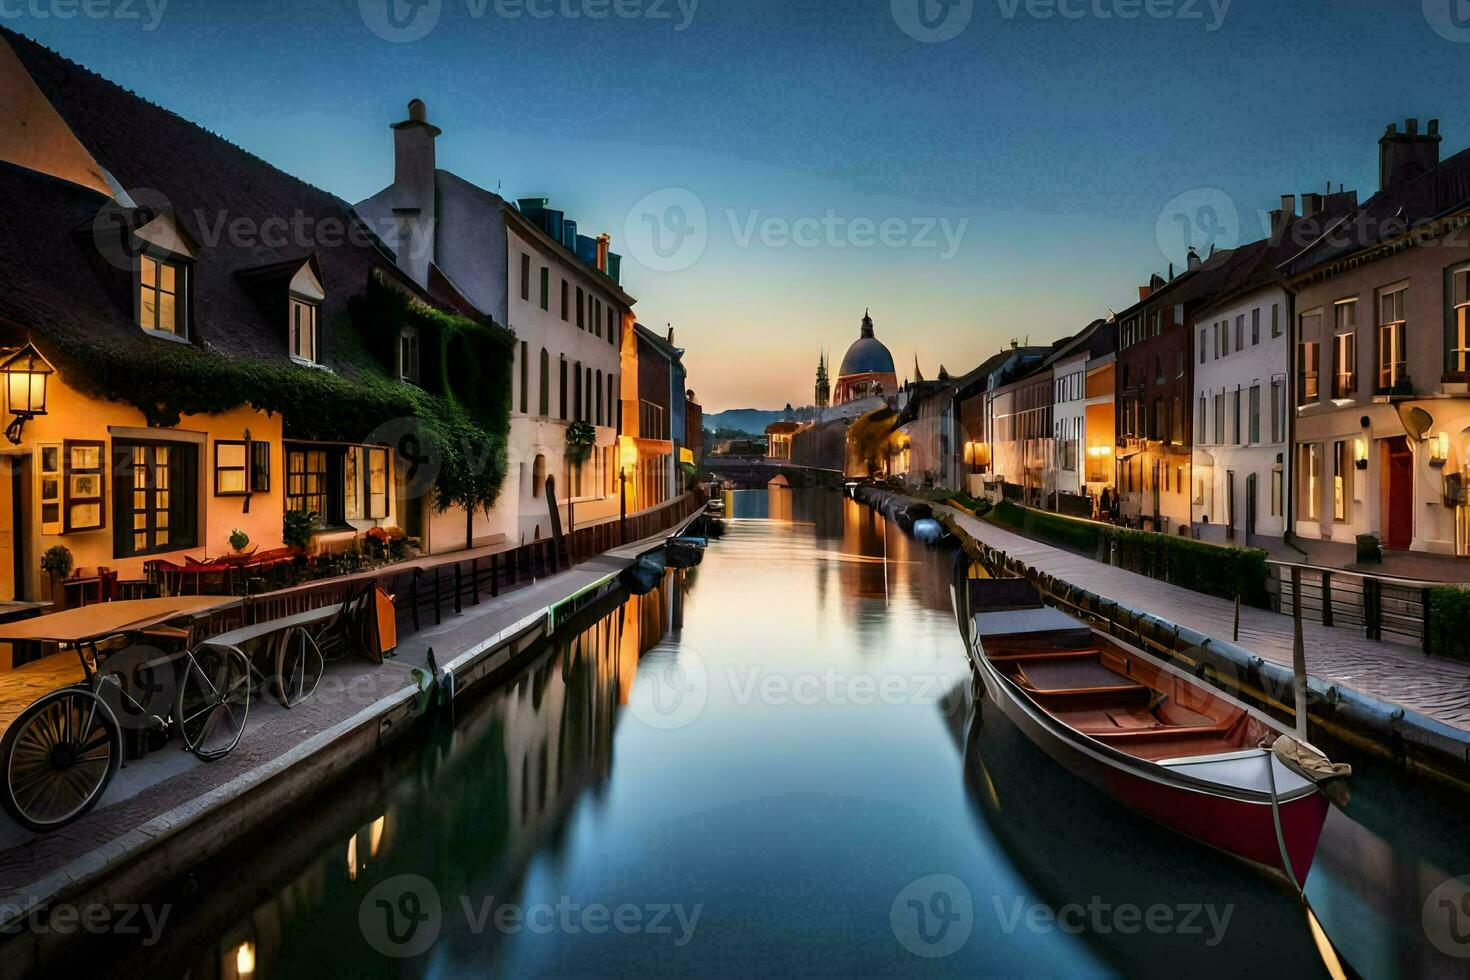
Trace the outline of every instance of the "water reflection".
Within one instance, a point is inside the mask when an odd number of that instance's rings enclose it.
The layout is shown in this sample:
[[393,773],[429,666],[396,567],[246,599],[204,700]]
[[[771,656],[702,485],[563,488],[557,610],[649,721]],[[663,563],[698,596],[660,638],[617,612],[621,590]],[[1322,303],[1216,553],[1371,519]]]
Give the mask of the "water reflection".
[[[108,961],[111,972],[211,978],[436,975],[902,975],[1323,974],[1328,971],[1301,906],[1278,885],[1133,816],[1054,765],[996,712],[977,715],[948,597],[949,557],[913,542],[867,509],[834,493],[773,488],[729,494],[727,532],[709,546],[703,565],[565,635],[471,706],[404,746],[160,897],[173,906],[162,945],[90,948],[75,965]],[[1330,817],[1307,895],[1349,970],[1370,976],[1463,976],[1462,965],[1427,944],[1419,918],[1427,894],[1451,875],[1470,871],[1461,804],[1359,759],[1350,809]],[[498,926],[483,913],[510,904],[522,908],[675,906],[700,913],[688,936],[559,926],[547,934]],[[894,923],[905,889],[938,874],[960,882],[971,902],[965,942],[945,957],[919,956]],[[638,708],[650,672],[699,660],[706,673],[699,708],[674,726],[650,725]],[[435,942],[405,959],[383,954],[383,911],[408,914],[426,907],[404,900],[403,876],[419,876],[439,904]],[[1091,906],[1168,909],[1170,929],[1093,924]],[[1075,907],[1088,917],[1085,929],[1062,928]]]

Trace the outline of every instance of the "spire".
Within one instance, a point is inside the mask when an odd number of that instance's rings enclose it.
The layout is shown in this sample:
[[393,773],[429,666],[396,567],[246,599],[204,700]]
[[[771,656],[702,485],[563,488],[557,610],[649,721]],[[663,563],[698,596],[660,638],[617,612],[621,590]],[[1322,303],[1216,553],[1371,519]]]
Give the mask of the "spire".
[[865,309],[865,313],[861,326],[861,337],[866,338],[872,338],[874,335],[874,329],[872,320],[868,309]]
[[914,361],[914,379],[915,383],[922,383],[924,380],[916,353],[915,352]]

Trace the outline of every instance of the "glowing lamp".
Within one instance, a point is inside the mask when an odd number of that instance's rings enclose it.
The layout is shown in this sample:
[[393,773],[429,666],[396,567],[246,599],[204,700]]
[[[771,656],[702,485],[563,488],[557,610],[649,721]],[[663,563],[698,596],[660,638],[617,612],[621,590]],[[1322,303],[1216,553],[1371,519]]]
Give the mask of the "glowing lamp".
[[241,978],[254,976],[256,964],[254,946],[250,941],[244,941],[236,948],[236,971]]
[[46,414],[47,382],[54,370],[32,345],[27,344],[19,350],[7,357],[0,365],[0,373],[3,377],[7,409],[14,418],[4,432],[12,444],[20,444],[23,424],[31,418]]
[[1365,439],[1360,437],[1354,440],[1354,458],[1356,468],[1360,470],[1366,470],[1368,463],[1368,447]]
[[1446,465],[1448,459],[1450,444],[1448,432],[1442,431],[1428,440],[1431,452],[1430,465],[1436,468],[1441,468]]

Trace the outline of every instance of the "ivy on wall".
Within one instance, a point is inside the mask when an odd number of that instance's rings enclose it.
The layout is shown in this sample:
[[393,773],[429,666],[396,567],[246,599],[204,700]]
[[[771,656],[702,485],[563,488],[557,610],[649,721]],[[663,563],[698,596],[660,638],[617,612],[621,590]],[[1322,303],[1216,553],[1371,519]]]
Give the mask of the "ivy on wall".
[[[509,427],[512,334],[498,326],[439,311],[374,280],[366,292],[349,302],[349,315],[328,325],[329,346],[339,369],[337,373],[284,362],[262,362],[207,353],[192,344],[140,343],[132,336],[110,343],[60,343],[53,352],[66,382],[87,396],[136,406],[151,426],[176,426],[183,415],[222,413],[247,404],[260,411],[280,415],[288,438],[357,442],[394,420],[410,420],[436,453],[435,504],[442,511],[454,506],[488,509],[494,504],[506,471],[506,439]],[[419,329],[423,388],[400,381],[384,367],[395,363],[400,324]]]

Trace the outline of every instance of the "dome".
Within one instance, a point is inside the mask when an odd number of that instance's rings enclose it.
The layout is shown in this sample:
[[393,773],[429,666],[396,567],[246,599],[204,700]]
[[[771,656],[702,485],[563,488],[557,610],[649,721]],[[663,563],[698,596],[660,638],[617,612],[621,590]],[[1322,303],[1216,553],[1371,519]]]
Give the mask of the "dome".
[[839,371],[839,377],[863,374],[894,374],[895,370],[893,358],[888,348],[875,337],[871,317],[865,313],[862,323],[860,338],[851,345],[843,359]]

